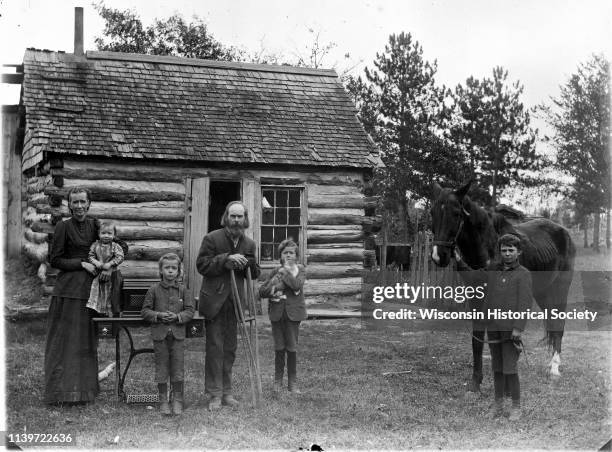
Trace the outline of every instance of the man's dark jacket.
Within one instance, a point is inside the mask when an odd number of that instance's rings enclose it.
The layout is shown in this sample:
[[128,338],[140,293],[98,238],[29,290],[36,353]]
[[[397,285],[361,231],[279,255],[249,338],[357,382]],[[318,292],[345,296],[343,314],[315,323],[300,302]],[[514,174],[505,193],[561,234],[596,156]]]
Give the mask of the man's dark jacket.
[[[223,228],[211,232],[204,237],[197,257],[196,266],[199,273],[203,275],[203,281],[199,296],[199,311],[205,318],[210,319],[214,318],[227,298],[231,296],[231,289],[230,270],[225,266],[228,256],[234,254],[243,254],[248,260],[248,266],[251,270],[252,279],[259,277],[260,271],[256,261],[256,245],[254,241],[243,234],[235,247],[227,229]],[[244,288],[245,270],[234,270],[238,289],[241,300],[245,300]]]

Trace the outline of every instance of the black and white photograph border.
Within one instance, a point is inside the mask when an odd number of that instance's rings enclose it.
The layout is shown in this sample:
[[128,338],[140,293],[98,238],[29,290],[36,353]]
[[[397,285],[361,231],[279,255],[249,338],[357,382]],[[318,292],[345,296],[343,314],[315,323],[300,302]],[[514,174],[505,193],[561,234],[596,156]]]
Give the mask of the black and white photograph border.
[[[607,449],[612,438],[611,398],[610,79],[612,5],[605,1],[458,1],[394,0],[282,1],[106,0],[90,3],[68,0],[5,0],[0,3],[3,192],[2,277],[2,433],[7,448],[304,450],[515,449]],[[499,267],[500,278],[485,277],[485,303],[524,302],[511,337],[460,317],[488,306],[462,297],[472,275]],[[184,383],[160,383],[158,323],[168,323],[174,342],[184,342]],[[216,398],[211,367],[219,305],[229,320],[225,346],[223,394]],[[181,295],[160,307],[150,297],[175,286]],[[112,256],[99,257],[103,230],[113,232]],[[515,272],[522,297],[500,292]],[[570,312],[581,319],[541,321],[553,312]],[[238,346],[232,368],[231,338]],[[498,398],[500,374],[505,395]]]

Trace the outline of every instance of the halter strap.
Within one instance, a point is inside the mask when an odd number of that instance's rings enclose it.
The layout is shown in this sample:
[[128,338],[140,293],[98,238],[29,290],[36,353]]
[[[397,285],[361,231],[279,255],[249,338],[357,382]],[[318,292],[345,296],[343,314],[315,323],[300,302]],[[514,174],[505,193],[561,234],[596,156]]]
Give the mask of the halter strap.
[[462,230],[464,223],[464,219],[462,215],[460,220],[458,229],[456,234],[452,241],[433,241],[432,243],[433,245],[442,246],[453,248],[455,245],[458,238],[458,237],[462,231]]

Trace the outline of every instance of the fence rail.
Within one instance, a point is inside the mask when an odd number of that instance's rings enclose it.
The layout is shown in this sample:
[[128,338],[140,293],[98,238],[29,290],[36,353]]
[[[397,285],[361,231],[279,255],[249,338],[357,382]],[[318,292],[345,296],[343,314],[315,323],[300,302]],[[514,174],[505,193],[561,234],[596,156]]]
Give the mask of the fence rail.
[[[382,271],[380,283],[387,285],[394,285],[397,283],[406,283],[412,286],[434,286],[445,287],[449,286],[454,287],[459,284],[458,274],[454,269],[452,264],[444,268],[437,267],[431,259],[432,245],[433,237],[431,233],[421,231],[416,234],[414,240],[410,245],[410,263],[407,271],[401,271],[399,267],[393,266],[387,268],[381,263],[387,261],[381,258],[381,262],[380,270]],[[386,247],[399,245],[382,242],[380,256],[386,258],[387,254]],[[440,299],[429,299],[428,302],[442,303],[446,300]]]

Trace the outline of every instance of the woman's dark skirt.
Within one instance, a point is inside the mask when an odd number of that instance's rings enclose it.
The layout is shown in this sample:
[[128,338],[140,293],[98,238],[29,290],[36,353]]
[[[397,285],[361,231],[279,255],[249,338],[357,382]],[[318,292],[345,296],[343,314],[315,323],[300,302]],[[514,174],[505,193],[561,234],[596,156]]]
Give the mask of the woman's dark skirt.
[[97,340],[92,322],[93,312],[85,307],[87,300],[64,298],[54,296],[51,302],[47,321],[48,327],[45,354],[45,403],[56,403],[93,402],[99,391],[98,376],[97,347]]

